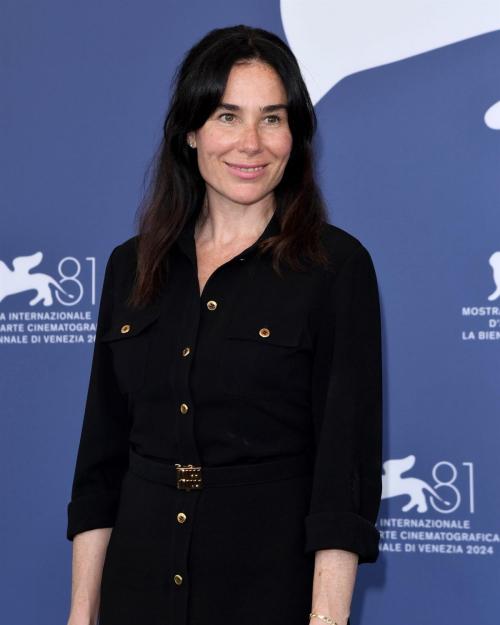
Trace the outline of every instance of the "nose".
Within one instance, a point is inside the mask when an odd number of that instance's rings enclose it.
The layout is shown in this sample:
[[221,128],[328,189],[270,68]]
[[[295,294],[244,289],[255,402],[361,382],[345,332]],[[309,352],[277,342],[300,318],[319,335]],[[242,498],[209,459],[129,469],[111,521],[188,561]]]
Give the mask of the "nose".
[[239,144],[239,150],[246,153],[251,154],[255,154],[261,150],[261,140],[258,128],[253,124],[245,124],[242,128]]

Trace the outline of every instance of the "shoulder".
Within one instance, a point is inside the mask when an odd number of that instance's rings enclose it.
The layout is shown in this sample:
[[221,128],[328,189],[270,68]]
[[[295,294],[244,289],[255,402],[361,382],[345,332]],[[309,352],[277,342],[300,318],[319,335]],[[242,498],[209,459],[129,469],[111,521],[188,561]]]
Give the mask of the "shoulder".
[[324,238],[324,244],[331,262],[331,266],[327,272],[327,290],[328,294],[324,308],[329,316],[332,310],[343,311],[354,318],[358,313],[362,314],[363,306],[379,306],[378,285],[377,276],[372,258],[368,250],[359,239],[341,228],[326,223]]
[[137,254],[138,236],[133,236],[115,247],[110,254],[109,261],[111,263],[113,272],[116,275],[127,273],[135,269],[137,261]]
[[120,291],[127,292],[133,283],[137,265],[137,250],[138,236],[134,236],[115,247],[111,252],[108,259],[106,272],[109,276],[109,280],[114,284],[115,292]]
[[111,255],[113,258],[113,262],[121,261],[122,262],[133,261],[137,259],[137,253],[138,237],[137,235],[128,239],[122,243],[116,246],[112,251]]
[[338,273],[349,259],[359,256],[365,255],[369,256],[368,252],[360,240],[345,230],[337,226],[325,222],[324,227],[323,240],[323,244],[330,260],[334,275]]

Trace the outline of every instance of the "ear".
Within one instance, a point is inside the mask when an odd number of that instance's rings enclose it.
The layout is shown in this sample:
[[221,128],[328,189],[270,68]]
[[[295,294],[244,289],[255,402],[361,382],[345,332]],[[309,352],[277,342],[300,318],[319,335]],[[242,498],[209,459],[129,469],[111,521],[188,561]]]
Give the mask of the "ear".
[[195,139],[194,134],[193,132],[189,132],[188,134],[187,132],[187,142],[190,147],[195,148],[196,148],[196,143]]

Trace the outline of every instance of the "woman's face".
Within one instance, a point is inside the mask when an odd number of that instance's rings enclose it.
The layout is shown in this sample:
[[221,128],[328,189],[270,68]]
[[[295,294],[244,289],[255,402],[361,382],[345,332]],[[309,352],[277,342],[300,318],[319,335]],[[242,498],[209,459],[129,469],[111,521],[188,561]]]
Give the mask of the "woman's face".
[[[249,205],[271,198],[273,190],[281,180],[292,149],[292,137],[288,123],[286,92],[280,79],[274,69],[262,63],[253,62],[245,65],[236,65],[231,69],[221,104],[198,131],[188,133],[187,139],[197,148],[199,170],[206,183],[209,203],[219,202]],[[258,171],[245,171],[258,167]]]

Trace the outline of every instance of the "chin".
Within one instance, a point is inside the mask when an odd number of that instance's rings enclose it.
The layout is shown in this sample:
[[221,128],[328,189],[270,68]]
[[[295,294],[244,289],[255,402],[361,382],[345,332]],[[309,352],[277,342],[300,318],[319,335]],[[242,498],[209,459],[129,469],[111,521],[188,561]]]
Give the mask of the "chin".
[[249,192],[244,193],[238,192],[229,193],[225,194],[227,198],[236,203],[245,204],[253,204],[263,199],[269,192],[261,191],[263,192],[252,191],[251,193]]
[[261,194],[257,196],[253,197],[233,197],[229,196],[231,200],[232,201],[237,204],[246,205],[251,205],[259,202],[262,198]]

